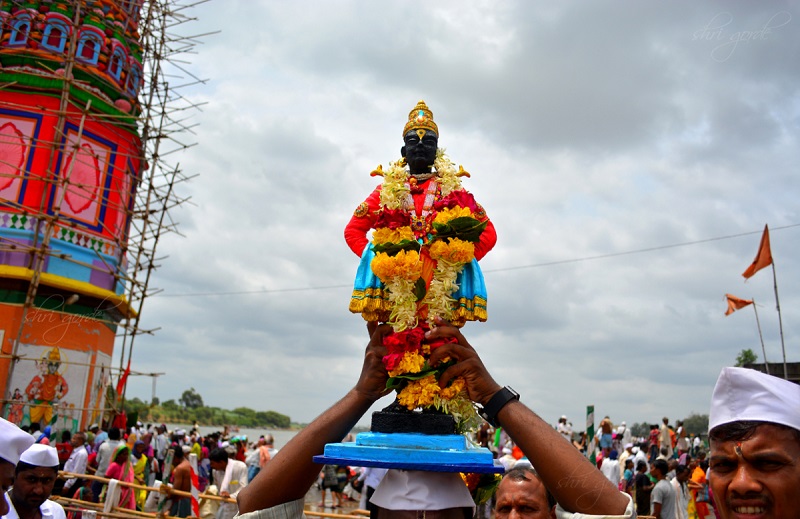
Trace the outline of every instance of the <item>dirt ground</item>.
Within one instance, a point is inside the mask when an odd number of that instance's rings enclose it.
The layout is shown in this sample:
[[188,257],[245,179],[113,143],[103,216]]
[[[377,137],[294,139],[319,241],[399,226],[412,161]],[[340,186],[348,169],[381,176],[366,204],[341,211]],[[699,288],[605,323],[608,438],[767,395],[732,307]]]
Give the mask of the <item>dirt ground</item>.
[[322,493],[315,485],[308,492],[305,497],[305,509],[310,511],[325,512],[329,512],[333,514],[352,514],[354,510],[359,509],[359,500],[349,500],[345,495],[342,501],[342,507],[332,508],[332,496],[330,492],[325,492],[325,507],[319,507]]

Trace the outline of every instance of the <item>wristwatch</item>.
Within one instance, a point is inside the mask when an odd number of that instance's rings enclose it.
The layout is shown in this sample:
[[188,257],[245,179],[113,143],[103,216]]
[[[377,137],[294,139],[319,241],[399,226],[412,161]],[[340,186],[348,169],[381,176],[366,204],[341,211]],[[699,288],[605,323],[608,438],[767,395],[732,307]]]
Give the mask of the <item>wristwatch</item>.
[[506,404],[512,400],[520,400],[520,395],[515,390],[508,386],[506,386],[493,395],[486,405],[479,409],[479,413],[481,417],[494,427],[498,427],[496,417],[499,412]]

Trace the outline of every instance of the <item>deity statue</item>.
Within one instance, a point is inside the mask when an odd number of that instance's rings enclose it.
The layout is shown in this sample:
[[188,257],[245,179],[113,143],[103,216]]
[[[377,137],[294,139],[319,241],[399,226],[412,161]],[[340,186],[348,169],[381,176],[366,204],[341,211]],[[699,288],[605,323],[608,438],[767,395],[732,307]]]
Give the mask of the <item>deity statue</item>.
[[483,276],[478,263],[496,244],[496,232],[484,209],[461,185],[461,177],[470,176],[462,167],[457,168],[438,144],[439,130],[432,113],[424,101],[419,101],[409,115],[403,130],[402,158],[390,164],[385,172],[380,165],[371,175],[383,177],[383,181],[355,211],[344,232],[349,247],[361,258],[350,303],[350,312],[361,314],[367,322],[388,322],[395,332],[383,340],[390,354],[383,359],[390,376],[388,387],[399,392],[393,410],[435,409],[445,413],[462,416],[471,405],[463,389],[463,380],[457,379],[447,388],[439,388],[437,379],[446,366],[434,368],[428,365],[426,359],[432,349],[441,344],[426,344],[424,333],[440,319],[461,327],[467,321],[485,321],[487,317],[487,294]]

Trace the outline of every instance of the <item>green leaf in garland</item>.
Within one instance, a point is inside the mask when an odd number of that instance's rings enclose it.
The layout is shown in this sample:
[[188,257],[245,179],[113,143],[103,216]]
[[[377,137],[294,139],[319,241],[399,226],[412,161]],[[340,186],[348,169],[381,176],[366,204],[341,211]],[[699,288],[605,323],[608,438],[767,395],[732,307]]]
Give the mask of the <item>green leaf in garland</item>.
[[389,242],[380,244],[373,244],[372,249],[376,254],[382,252],[386,253],[390,256],[396,256],[401,250],[410,251],[419,251],[421,246],[417,241],[411,240],[404,240],[398,243],[393,243]]
[[427,291],[424,279],[418,278],[415,284],[414,290],[417,301],[421,301],[425,296]]
[[436,231],[436,237],[440,239],[449,238],[458,238],[465,241],[477,242],[487,225],[488,221],[481,222],[471,217],[460,217],[452,220],[445,224],[433,224]]
[[426,362],[420,372],[416,373],[407,373],[390,377],[387,381],[386,388],[391,390],[401,387],[405,381],[410,381],[419,380],[433,374],[437,380],[445,370],[457,362],[454,360],[450,360],[450,361],[442,363],[435,368],[430,367]]

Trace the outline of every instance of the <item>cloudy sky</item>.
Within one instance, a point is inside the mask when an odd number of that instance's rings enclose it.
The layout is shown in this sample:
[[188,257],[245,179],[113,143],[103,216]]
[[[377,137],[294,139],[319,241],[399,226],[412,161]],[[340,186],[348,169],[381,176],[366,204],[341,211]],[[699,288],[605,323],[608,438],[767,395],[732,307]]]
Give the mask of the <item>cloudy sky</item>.
[[[631,423],[707,412],[715,377],[746,347],[763,356],[752,306],[726,317],[725,293],[756,299],[768,360],[780,361],[781,345],[771,269],[764,269],[745,284],[741,274],[755,257],[764,224],[770,224],[788,359],[800,361],[800,216],[797,203],[800,124],[800,8],[788,2],[530,2],[312,1],[220,0],[193,8],[197,21],[180,28],[186,34],[221,31],[204,39],[188,68],[209,82],[183,93],[204,106],[194,117],[196,146],[175,159],[186,173],[200,175],[181,189],[194,202],[173,212],[185,237],[172,236],[159,243],[159,256],[167,255],[151,286],[165,290],[145,305],[142,326],[161,330],[137,340],[133,360],[137,371],[163,372],[156,394],[163,402],[194,386],[209,405],[279,411],[298,421],[310,421],[355,384],[367,338],[364,322],[347,308],[357,261],[341,234],[354,209],[378,183],[368,172],[398,158],[406,116],[420,98],[428,103],[440,128],[440,145],[473,175],[464,184],[486,208],[498,231],[498,245],[482,262],[489,293],[489,321],[468,324],[464,331],[498,382],[516,388],[525,403],[553,424],[564,413],[581,429],[586,404],[595,404],[597,415]],[[143,377],[130,381],[128,395],[150,398],[151,380]]]

